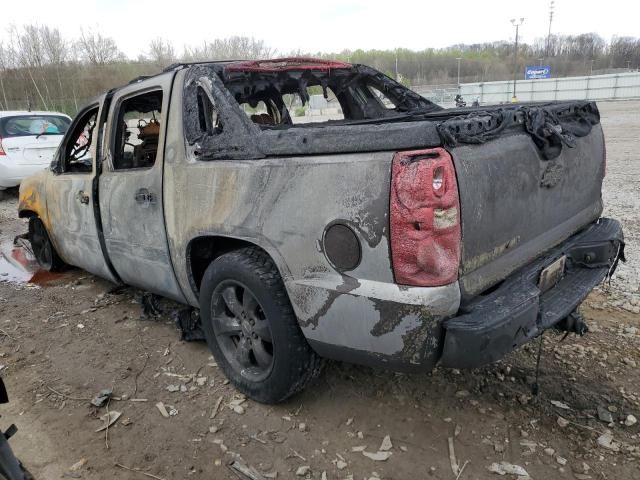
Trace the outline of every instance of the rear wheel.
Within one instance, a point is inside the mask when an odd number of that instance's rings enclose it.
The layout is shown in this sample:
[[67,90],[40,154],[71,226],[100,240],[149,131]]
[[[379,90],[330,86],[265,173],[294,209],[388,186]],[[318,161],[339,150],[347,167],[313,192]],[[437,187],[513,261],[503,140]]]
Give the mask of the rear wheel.
[[246,248],[223,255],[210,264],[204,275],[201,287],[200,300],[202,324],[209,347],[222,370],[238,390],[255,400],[264,403],[277,403],[300,391],[321,371],[321,360],[310,347],[300,329],[281,278],[273,262],[265,252],[256,248]]
[[36,217],[29,218],[29,238],[35,258],[42,269],[49,271],[59,271],[65,268],[65,264],[55,250],[44,225],[40,219]]

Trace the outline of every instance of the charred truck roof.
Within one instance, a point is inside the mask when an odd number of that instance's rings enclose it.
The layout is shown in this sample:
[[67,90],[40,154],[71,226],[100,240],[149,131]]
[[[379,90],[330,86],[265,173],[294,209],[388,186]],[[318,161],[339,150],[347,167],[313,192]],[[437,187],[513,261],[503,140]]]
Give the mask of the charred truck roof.
[[[439,144],[439,138],[433,122],[399,123],[416,115],[440,111],[440,107],[383,74],[367,66],[341,62],[304,58],[286,58],[286,59],[190,65],[185,81],[184,99],[185,119],[185,135],[193,153],[203,159],[230,158],[259,158],[270,156],[386,150],[390,148],[407,148]],[[310,98],[309,92],[314,91],[326,99],[330,98],[336,102],[344,118],[316,123],[294,123],[291,110],[294,101],[306,105]],[[241,105],[253,110],[260,102],[268,109],[266,113],[248,116]],[[215,112],[215,123],[209,121]]]
[[[572,145],[573,138],[588,135],[592,125],[599,123],[599,113],[594,102],[583,101],[507,105],[484,108],[444,109],[376,70],[364,65],[310,58],[284,58],[284,59],[203,63],[187,65],[184,87],[184,130],[190,153],[203,160],[262,158],[272,156],[327,154],[408,149],[465,144],[484,143],[509,129],[529,132],[545,158],[551,159],[558,155],[563,145]],[[314,123],[297,123],[291,110],[310,101],[310,92],[332,102],[339,107],[340,119],[327,119]]]

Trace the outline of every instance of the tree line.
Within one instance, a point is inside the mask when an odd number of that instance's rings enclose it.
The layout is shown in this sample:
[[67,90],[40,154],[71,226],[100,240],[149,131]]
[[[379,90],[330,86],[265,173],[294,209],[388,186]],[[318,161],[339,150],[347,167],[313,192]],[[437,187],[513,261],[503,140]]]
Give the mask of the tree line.
[[344,50],[336,53],[295,51],[278,52],[261,40],[243,36],[217,39],[186,47],[179,54],[171,43],[160,37],[151,40],[146,50],[134,59],[126,58],[114,39],[97,32],[81,32],[77,38],[64,38],[58,29],[43,25],[26,25],[19,27],[11,26],[6,41],[0,43],[0,110],[15,109],[34,109],[57,110],[73,114],[92,97],[113,87],[124,84],[135,77],[157,73],[173,63],[214,59],[272,58],[276,56],[314,56],[367,64],[392,76],[397,75],[407,85],[455,84],[458,80],[458,62],[461,83],[510,79],[515,73],[521,79],[525,65],[550,64],[554,76],[584,75],[619,69],[637,69],[640,65],[640,39],[632,37],[614,37],[608,42],[595,33],[576,35],[558,35],[537,39],[530,44],[519,44],[518,56],[514,58],[514,44],[507,41],[455,45],[445,48],[428,48],[419,51],[407,49],[369,50]]

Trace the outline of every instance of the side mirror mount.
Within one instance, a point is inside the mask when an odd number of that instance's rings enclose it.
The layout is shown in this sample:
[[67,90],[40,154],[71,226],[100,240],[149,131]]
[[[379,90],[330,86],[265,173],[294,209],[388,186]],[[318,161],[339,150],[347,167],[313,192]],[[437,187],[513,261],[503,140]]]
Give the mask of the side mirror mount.
[[50,169],[55,175],[62,173],[62,152],[65,150],[59,146],[55,153],[52,161],[50,165]]

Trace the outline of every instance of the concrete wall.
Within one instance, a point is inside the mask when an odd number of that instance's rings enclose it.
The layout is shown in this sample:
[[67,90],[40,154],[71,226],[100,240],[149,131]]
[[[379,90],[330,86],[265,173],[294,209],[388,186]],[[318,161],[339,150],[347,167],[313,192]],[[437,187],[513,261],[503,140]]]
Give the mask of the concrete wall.
[[[623,73],[588,76],[557,78],[538,80],[518,80],[516,86],[517,99],[521,102],[581,99],[601,100],[606,99],[625,99],[640,98],[640,72]],[[513,94],[513,81],[506,81],[469,83],[460,85],[460,92],[469,106],[475,98],[479,97],[481,104],[493,104],[510,102]],[[413,89],[425,97],[445,107],[451,106],[458,89],[455,85],[445,86],[418,86]]]

